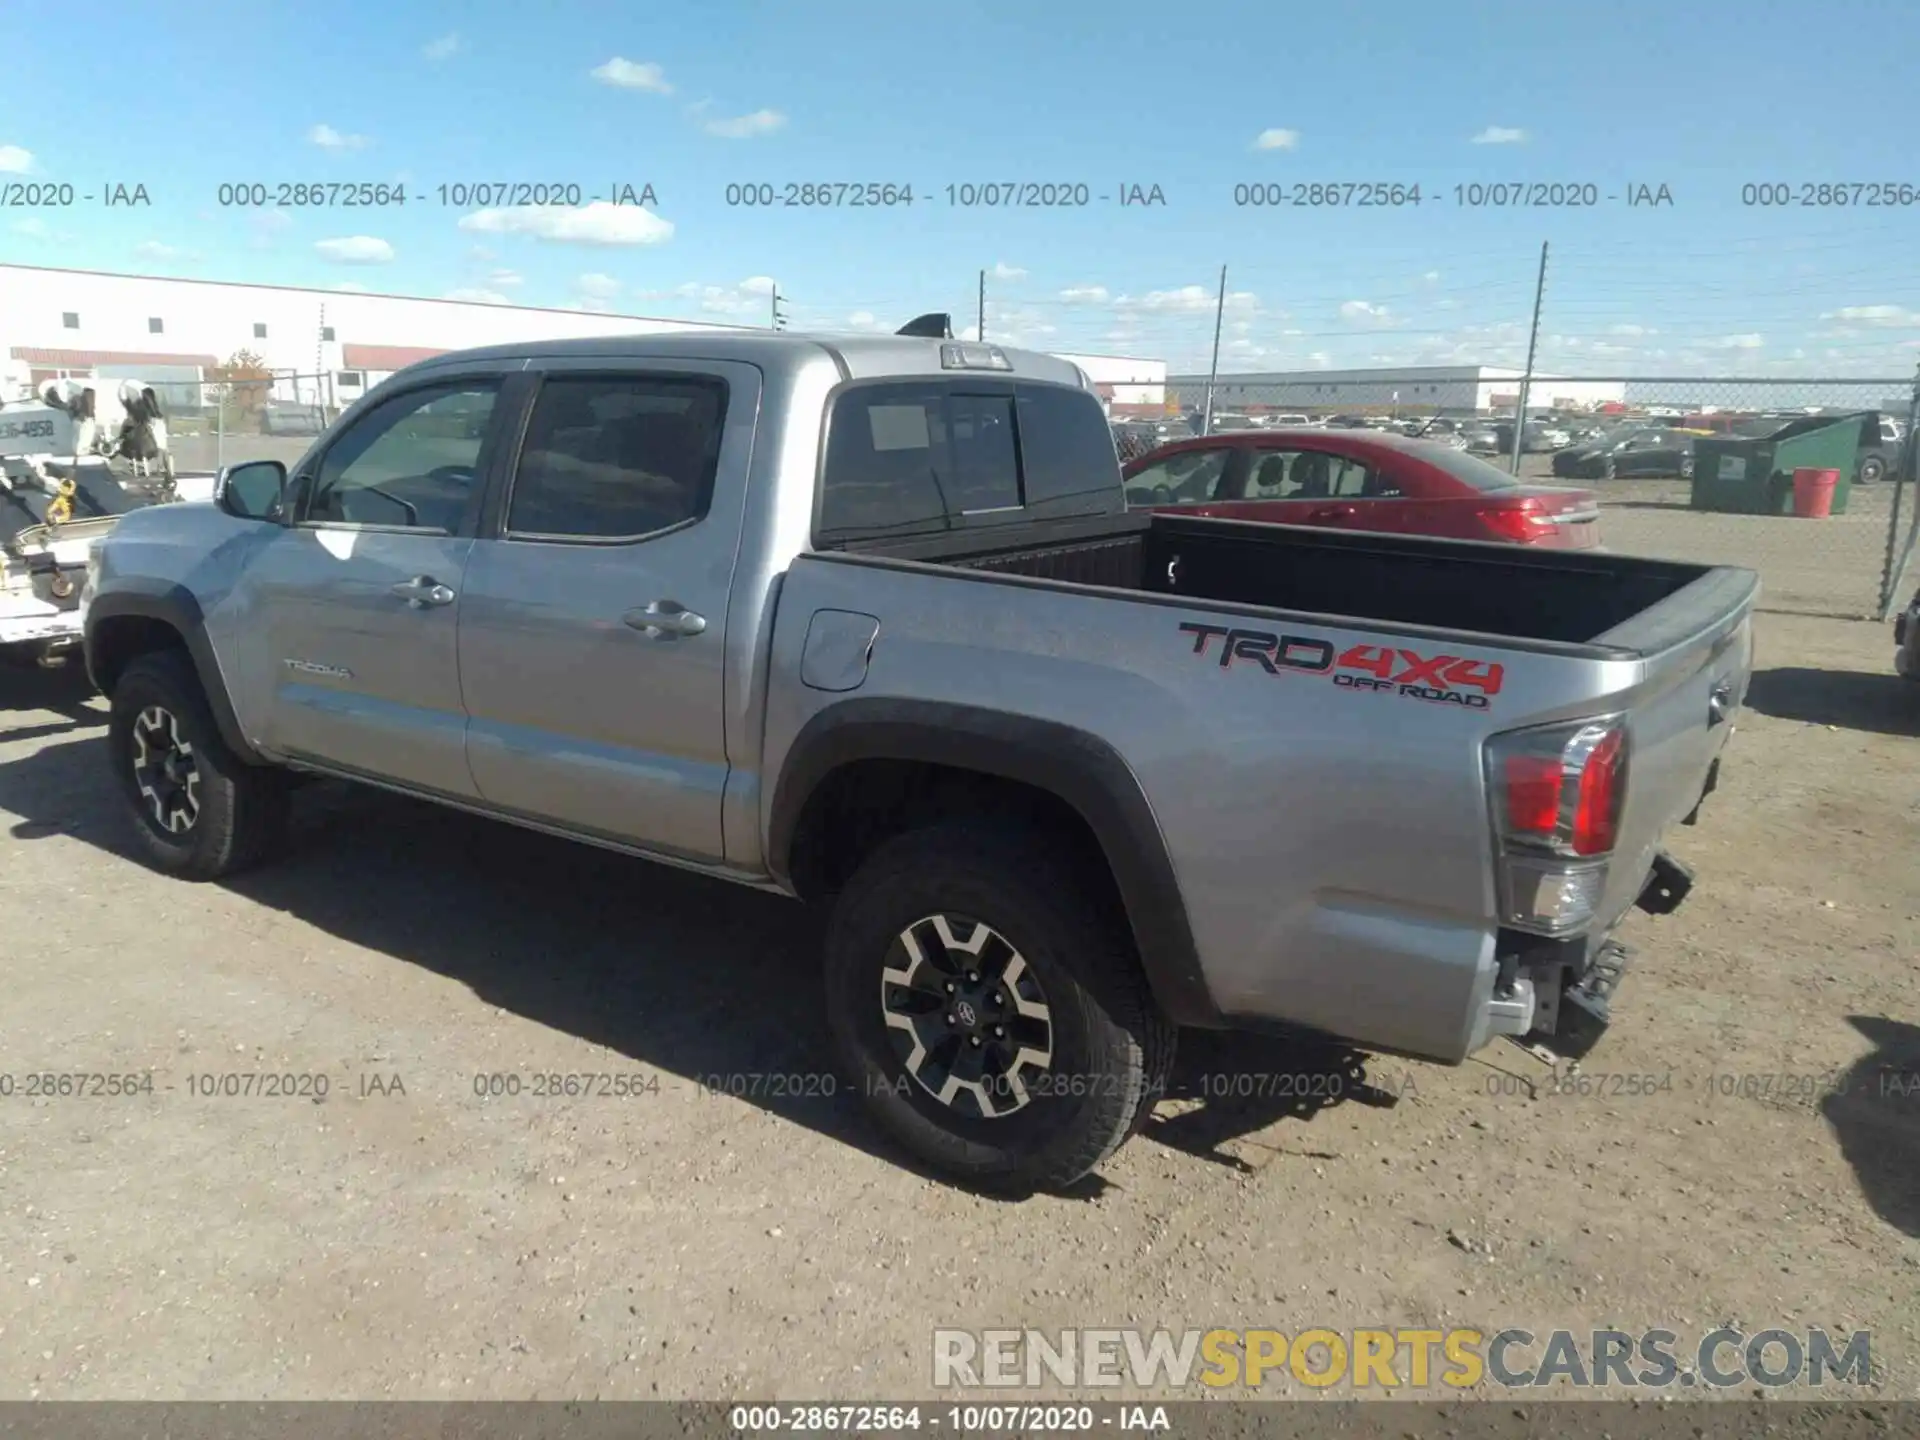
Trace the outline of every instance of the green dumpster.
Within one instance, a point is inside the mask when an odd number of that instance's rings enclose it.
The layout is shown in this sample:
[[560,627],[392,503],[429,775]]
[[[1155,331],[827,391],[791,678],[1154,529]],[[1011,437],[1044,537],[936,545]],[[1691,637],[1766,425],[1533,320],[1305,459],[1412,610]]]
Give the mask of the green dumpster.
[[1700,438],[1694,444],[1690,507],[1696,510],[1742,514],[1791,515],[1793,508],[1793,472],[1800,467],[1839,471],[1830,513],[1845,513],[1861,447],[1878,443],[1879,412],[1857,412],[1840,415],[1809,415],[1759,435]]

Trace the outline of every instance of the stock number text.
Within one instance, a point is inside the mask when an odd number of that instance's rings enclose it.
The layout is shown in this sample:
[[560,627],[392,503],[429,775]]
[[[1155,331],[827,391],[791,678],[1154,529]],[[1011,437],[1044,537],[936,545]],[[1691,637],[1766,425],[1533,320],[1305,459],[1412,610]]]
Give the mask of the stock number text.
[[216,194],[216,203],[223,208],[375,208],[404,205],[408,198],[404,185],[384,183],[321,182],[237,182],[220,184]]
[[889,208],[913,205],[914,197],[912,185],[874,182],[800,182],[782,184],[741,182],[726,185],[723,202],[730,207],[773,208]]
[[1766,182],[1743,184],[1740,194],[1741,204],[1751,207],[1872,208],[1903,208],[1920,204],[1920,184],[1881,181],[1813,183]]
[[472,1077],[473,1094],[483,1098],[513,1098],[524,1097],[536,1099],[627,1098],[660,1094],[659,1075],[642,1073],[482,1072]]
[[1382,182],[1264,182],[1235,184],[1232,203],[1242,208],[1321,208],[1340,207],[1363,208],[1392,208],[1422,205],[1421,186]]
[[51,1072],[28,1072],[23,1074],[0,1073],[0,1099],[103,1098],[155,1093],[151,1073]]

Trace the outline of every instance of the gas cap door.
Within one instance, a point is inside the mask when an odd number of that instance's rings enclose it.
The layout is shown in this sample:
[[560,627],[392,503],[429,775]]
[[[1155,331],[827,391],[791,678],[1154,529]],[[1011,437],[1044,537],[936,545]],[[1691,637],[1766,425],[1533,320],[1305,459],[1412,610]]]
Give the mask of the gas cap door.
[[878,618],[864,613],[822,608],[812,615],[804,646],[800,679],[809,688],[829,692],[844,692],[857,689],[864,683],[880,626]]

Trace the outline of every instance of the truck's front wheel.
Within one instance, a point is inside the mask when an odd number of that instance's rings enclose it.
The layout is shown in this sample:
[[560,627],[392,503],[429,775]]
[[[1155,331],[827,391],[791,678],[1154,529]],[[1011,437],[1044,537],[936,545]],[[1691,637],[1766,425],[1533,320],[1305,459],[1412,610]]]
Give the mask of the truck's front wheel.
[[1057,851],[1009,827],[958,823],[914,831],[885,843],[863,864],[838,899],[828,936],[826,976],[830,1025],[846,1077],[882,1127],[931,1167],[968,1184],[1011,1190],[1054,1189],[1085,1176],[1116,1150],[1164,1089],[1175,1033],[1153,1002],[1124,924],[1101,887]]
[[136,657],[113,684],[108,744],[118,784],[131,809],[141,851],[157,868],[187,878],[206,881],[239,870],[260,857],[282,835],[287,811],[287,785],[281,772],[247,765],[224,744],[189,660],[179,651],[164,651]]

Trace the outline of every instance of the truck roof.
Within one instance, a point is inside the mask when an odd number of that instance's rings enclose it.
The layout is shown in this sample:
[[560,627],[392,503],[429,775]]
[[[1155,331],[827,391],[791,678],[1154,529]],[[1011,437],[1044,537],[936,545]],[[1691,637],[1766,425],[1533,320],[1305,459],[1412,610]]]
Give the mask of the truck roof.
[[[821,363],[834,364],[847,379],[932,375],[1018,378],[1064,384],[1091,390],[1091,380],[1074,364],[1045,353],[995,345],[914,337],[756,331],[718,332],[707,330],[531,341],[472,348],[432,357],[408,369],[419,372],[477,362],[556,357],[626,359],[643,357],[740,361],[771,371],[784,371]],[[1009,369],[977,364],[950,366],[943,363],[943,349],[954,346],[982,354],[990,350],[1004,357]]]

